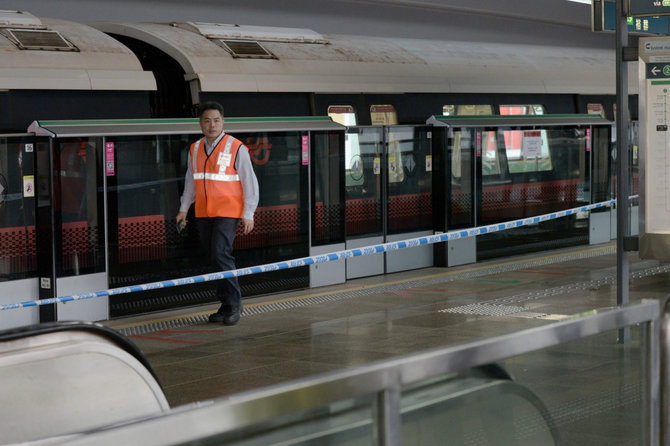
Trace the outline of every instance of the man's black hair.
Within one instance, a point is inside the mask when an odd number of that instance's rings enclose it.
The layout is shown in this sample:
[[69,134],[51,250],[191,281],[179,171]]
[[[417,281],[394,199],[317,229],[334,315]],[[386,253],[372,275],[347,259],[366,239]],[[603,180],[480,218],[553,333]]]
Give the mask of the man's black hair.
[[203,113],[207,110],[218,110],[223,118],[224,114],[224,110],[223,107],[220,103],[216,102],[205,102],[200,105],[199,110],[199,117],[202,117]]

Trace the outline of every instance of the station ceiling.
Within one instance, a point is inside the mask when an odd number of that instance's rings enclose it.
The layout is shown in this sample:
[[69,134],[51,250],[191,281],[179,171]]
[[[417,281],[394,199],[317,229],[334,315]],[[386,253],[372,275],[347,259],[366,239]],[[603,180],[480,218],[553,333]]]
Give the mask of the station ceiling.
[[524,43],[544,45],[614,48],[614,37],[610,34],[595,34],[590,31],[591,9],[589,5],[566,0],[192,0],[188,2],[176,0],[0,0],[0,9],[25,10],[39,17],[52,17],[84,23],[99,21],[143,21],[156,22],[193,21],[286,27],[309,28],[321,33],[485,42]]

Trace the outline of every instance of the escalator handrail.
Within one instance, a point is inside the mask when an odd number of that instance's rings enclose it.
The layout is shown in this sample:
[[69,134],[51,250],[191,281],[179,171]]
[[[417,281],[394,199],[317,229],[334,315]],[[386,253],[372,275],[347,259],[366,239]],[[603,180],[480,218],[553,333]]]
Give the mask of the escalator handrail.
[[110,328],[94,322],[78,321],[59,321],[26,326],[0,331],[0,342],[8,342],[31,337],[60,332],[73,331],[81,331],[100,336],[115,345],[129,354],[141,363],[150,373],[162,389],[162,385],[147,358],[137,346],[121,334]]

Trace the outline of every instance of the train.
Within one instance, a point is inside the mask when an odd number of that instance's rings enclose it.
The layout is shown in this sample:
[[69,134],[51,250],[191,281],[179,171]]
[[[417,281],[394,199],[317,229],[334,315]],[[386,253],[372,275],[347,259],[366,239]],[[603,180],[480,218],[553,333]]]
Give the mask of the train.
[[[311,30],[193,22],[181,23],[92,23],[87,25],[57,19],[39,18],[22,11],[0,11],[0,46],[3,56],[0,84],[0,131],[23,132],[34,119],[165,118],[195,116],[200,102],[214,99],[225,105],[228,116],[327,116],[329,107],[345,105],[353,108],[357,125],[372,125],[371,106],[393,105],[399,125],[424,123],[427,116],[443,113],[444,108],[487,105],[497,114],[501,105],[541,105],[548,114],[584,113],[598,106],[606,118],[612,119],[615,94],[614,49],[566,48],[515,44],[380,38],[340,35],[323,35]],[[633,101],[638,87],[632,80],[629,87]]]
[[[174,228],[188,145],[198,134],[193,120],[201,103],[214,100],[223,104],[228,122],[303,117],[331,117],[323,133],[312,134],[291,125],[273,132],[268,125],[235,132],[249,148],[262,189],[255,232],[235,241],[239,267],[313,254],[318,246],[353,246],[520,218],[609,198],[613,195],[613,120],[615,99],[614,51],[512,44],[384,38],[322,34],[312,30],[194,22],[152,23],[81,23],[33,16],[23,11],[0,11],[0,171],[0,240],[0,285],[38,277],[37,201],[24,190],[39,173],[29,171],[44,151],[50,159],[56,276],[71,277],[104,272],[106,286],[113,287],[196,274],[206,268],[197,262],[197,238],[193,226],[182,236]],[[477,238],[477,260],[588,241],[588,230],[581,215],[564,222]],[[205,286],[182,292],[153,291],[110,299],[109,317],[212,301],[214,293]],[[179,119],[191,119],[192,129],[180,134],[157,133],[101,139],[102,133],[72,133],[67,138],[43,140],[33,132],[79,120],[81,128],[110,125],[175,126]],[[241,278],[245,296],[314,285],[306,268],[268,278]],[[601,119],[577,124],[572,117],[549,125],[543,116],[585,116],[590,114]],[[535,120],[543,130],[533,130],[534,124],[496,124],[500,118],[522,116]],[[526,157],[524,141],[542,140],[534,157]],[[376,272],[393,272],[396,260],[386,256]],[[487,126],[458,124],[458,118],[489,119]],[[432,250],[422,266],[447,265]],[[637,83],[630,81],[632,119],[635,119]],[[305,147],[312,151],[311,163],[303,164]],[[355,268],[346,277],[357,278]],[[433,124],[450,121],[442,128]]]

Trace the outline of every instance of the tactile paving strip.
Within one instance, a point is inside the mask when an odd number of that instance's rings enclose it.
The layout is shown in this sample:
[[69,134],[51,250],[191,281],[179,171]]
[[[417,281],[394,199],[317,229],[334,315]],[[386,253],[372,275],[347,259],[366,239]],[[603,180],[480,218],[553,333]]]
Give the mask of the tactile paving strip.
[[[591,250],[560,256],[549,256],[522,262],[496,266],[444,276],[405,282],[383,286],[366,288],[281,302],[276,302],[245,307],[242,313],[242,318],[274,311],[287,310],[311,305],[348,299],[375,294],[383,293],[472,278],[559,263],[616,253],[616,246],[609,246],[604,248]],[[490,301],[442,310],[444,312],[458,313],[462,308],[464,314],[477,314],[485,316],[498,315],[510,315],[527,312],[527,308],[510,304],[518,303],[566,293],[578,290],[591,289],[616,283],[616,271],[597,279],[499,298]],[[139,335],[161,330],[179,328],[207,323],[208,315],[189,315],[155,323],[150,323],[117,329],[122,335]],[[633,272],[630,276],[634,279],[670,272],[670,265],[653,267]],[[538,314],[537,318],[545,315]]]
[[[571,292],[598,288],[607,285],[613,285],[616,281],[616,273],[601,277],[601,278],[570,284],[504,297],[481,303],[471,304],[440,310],[439,312],[488,316],[491,315],[510,315],[519,312],[525,312],[527,309],[523,307],[507,305],[510,304],[520,303],[547,297],[554,296]],[[632,272],[631,279],[637,279],[664,273],[670,272],[670,265],[662,265]],[[544,313],[537,317],[547,316]],[[503,305],[506,309],[502,309]]]
[[528,310],[524,307],[505,305],[501,305],[485,303],[475,303],[439,311],[445,313],[453,313],[474,315],[497,316],[504,316],[525,311]]

